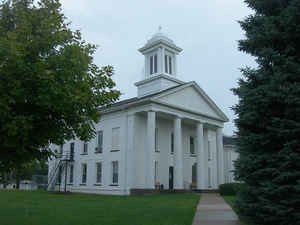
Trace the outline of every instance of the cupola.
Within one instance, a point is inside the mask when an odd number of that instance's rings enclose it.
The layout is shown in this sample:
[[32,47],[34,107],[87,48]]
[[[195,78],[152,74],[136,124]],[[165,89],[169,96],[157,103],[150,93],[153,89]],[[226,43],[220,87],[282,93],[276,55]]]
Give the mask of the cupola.
[[161,91],[180,84],[184,83],[184,82],[177,80],[177,56],[182,50],[180,47],[176,46],[172,40],[162,33],[160,26],[158,32],[153,35],[142,48],[138,49],[145,57],[145,72],[143,76],[143,80],[135,83],[138,89],[138,97],[141,97]]

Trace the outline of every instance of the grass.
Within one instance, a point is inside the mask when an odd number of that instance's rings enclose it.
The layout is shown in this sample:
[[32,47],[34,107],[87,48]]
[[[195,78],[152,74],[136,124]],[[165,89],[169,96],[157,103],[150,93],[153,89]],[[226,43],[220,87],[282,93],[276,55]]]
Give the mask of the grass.
[[234,205],[235,200],[236,202],[236,196],[222,196],[226,202],[230,205],[233,210],[236,211]]
[[0,191],[0,220],[1,225],[92,225],[185,225],[191,225],[200,196],[193,194],[170,194],[154,196],[137,197],[131,196],[108,196],[81,194],[75,194],[63,195],[45,192],[35,191]]
[[[230,205],[233,210],[237,213],[237,211],[234,204],[237,198],[236,196],[222,196],[226,202]],[[247,223],[246,223],[242,221],[242,224],[245,225],[252,225]]]

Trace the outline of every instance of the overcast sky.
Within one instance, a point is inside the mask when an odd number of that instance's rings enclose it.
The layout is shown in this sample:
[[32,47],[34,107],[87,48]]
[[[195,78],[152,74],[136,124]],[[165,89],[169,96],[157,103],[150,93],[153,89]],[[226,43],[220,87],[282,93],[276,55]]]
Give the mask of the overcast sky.
[[65,14],[72,23],[72,29],[80,29],[85,40],[100,46],[95,56],[95,62],[98,66],[113,65],[115,69],[115,74],[113,78],[122,94],[121,99],[135,97],[137,93],[134,83],[142,79],[142,72],[144,65],[144,57],[136,50],[141,47],[158,31],[158,27],[162,25],[162,31],[184,50],[178,57],[178,79],[185,81],[196,81],[229,118],[230,122],[226,123],[223,132],[227,135],[232,135],[235,129],[233,121],[235,116],[230,107],[237,103],[237,99],[229,89],[237,86],[237,80],[241,75],[239,68],[246,66],[255,66],[254,59],[248,55],[238,51],[237,39],[243,39],[243,33],[237,21],[241,20],[251,13],[242,0],[211,0],[207,1],[191,0],[126,0],[60,0]]

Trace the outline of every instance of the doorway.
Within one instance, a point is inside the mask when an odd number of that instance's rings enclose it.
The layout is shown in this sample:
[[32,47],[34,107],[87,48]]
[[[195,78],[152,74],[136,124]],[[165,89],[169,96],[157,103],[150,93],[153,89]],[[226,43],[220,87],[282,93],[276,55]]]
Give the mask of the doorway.
[[170,166],[169,169],[169,188],[171,191],[174,187],[174,171],[173,166]]

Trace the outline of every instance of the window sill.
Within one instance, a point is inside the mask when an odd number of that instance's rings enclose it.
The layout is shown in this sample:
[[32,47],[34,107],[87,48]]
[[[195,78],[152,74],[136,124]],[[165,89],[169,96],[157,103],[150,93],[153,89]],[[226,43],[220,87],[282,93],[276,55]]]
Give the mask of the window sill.
[[102,186],[102,184],[101,183],[98,183],[94,184],[94,186]]
[[109,152],[119,152],[121,150],[112,150]]
[[104,153],[101,151],[96,151],[93,153],[98,154]]
[[108,186],[119,186],[119,184],[111,184]]
[[82,153],[79,155],[88,155],[88,153]]
[[169,153],[172,155],[174,155],[174,152]]
[[66,185],[70,186],[73,186],[73,183],[69,183]]
[[159,150],[155,150],[156,153],[160,153],[160,151]]
[[190,157],[196,157],[196,154],[190,154]]
[[84,183],[81,183],[80,186],[86,186],[88,184]]

